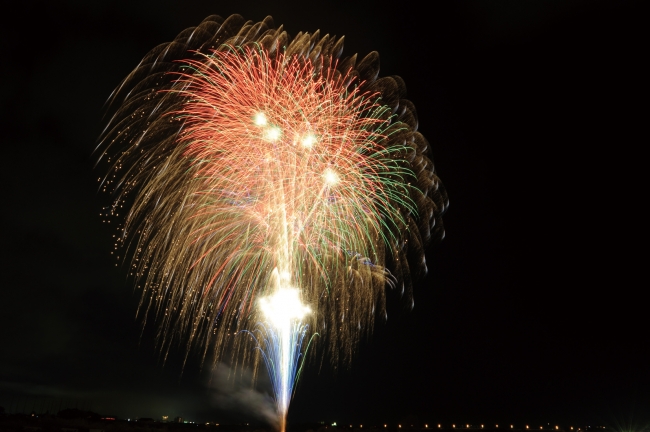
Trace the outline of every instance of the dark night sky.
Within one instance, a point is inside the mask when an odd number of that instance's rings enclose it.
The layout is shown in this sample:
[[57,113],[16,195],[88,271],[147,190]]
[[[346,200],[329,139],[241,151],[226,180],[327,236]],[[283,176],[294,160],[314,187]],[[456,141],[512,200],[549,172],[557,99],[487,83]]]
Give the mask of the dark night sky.
[[181,376],[183,353],[175,349],[164,366],[148,329],[141,333],[141,321],[135,318],[139,294],[110,256],[113,231],[100,222],[99,211],[106,198],[98,194],[92,151],[102,126],[103,104],[111,91],[150,49],[210,15],[238,13],[257,22],[270,14],[294,36],[300,30],[346,35],[346,54],[380,51],[383,75],[402,75],[419,114],[420,131],[430,140],[438,173],[448,189],[451,205],[445,219],[448,238],[428,252],[430,276],[415,287],[415,308],[411,311],[389,292],[389,317],[359,349],[351,369],[308,368],[292,404],[289,421],[388,422],[459,422],[602,423],[623,418],[650,423],[650,326],[643,270],[647,266],[641,219],[645,191],[640,148],[646,140],[636,131],[641,120],[640,69],[648,48],[639,48],[644,23],[631,2],[561,0],[433,2],[427,11],[407,0],[380,7],[378,2],[259,2],[245,1],[95,1],[20,2],[19,12],[5,13],[1,29],[0,108],[2,152],[0,160],[2,251],[0,282],[0,403],[7,411],[76,405],[123,417],[177,415],[203,420],[253,419],[219,404],[218,380],[192,354]]

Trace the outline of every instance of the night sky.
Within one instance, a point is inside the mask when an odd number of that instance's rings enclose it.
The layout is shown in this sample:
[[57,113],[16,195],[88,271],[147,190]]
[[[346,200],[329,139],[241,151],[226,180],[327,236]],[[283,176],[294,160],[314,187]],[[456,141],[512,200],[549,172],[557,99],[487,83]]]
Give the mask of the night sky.
[[150,49],[214,13],[225,17],[236,12],[256,22],[271,14],[292,35],[305,30],[346,36],[344,54],[380,52],[382,76],[400,74],[418,111],[420,130],[430,142],[437,171],[448,190],[451,205],[445,217],[447,237],[428,251],[429,276],[414,287],[415,309],[389,291],[389,316],[359,348],[351,368],[311,365],[298,386],[288,420],[348,423],[452,423],[610,424],[619,421],[650,422],[650,317],[647,299],[647,246],[642,209],[648,195],[641,149],[647,145],[647,133],[638,131],[645,105],[638,80],[648,47],[639,47],[645,24],[631,2],[560,0],[432,2],[427,11],[413,2],[260,2],[229,1],[93,1],[17,2],[18,12],[4,11],[1,28],[0,107],[2,153],[0,161],[2,252],[0,279],[0,406],[11,412],[77,407],[124,417],[182,416],[199,421],[256,421],[245,407],[262,396],[244,388],[226,389],[222,377],[191,352],[184,369],[182,348],[173,349],[165,365],[154,343],[154,331],[135,318],[140,294],[111,255],[113,231],[98,215],[108,198],[99,193],[92,152],[104,123],[104,102],[117,84]]

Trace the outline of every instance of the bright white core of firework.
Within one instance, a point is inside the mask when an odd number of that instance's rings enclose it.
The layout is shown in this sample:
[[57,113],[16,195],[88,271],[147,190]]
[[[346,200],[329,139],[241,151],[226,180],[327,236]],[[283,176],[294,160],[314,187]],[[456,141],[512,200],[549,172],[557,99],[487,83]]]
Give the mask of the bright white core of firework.
[[280,137],[282,134],[281,128],[273,126],[268,128],[265,130],[266,138],[270,141],[277,141]]
[[291,320],[296,320],[300,321],[307,314],[311,312],[310,308],[301,303],[298,290],[293,288],[280,288],[271,296],[260,299],[260,307],[264,315],[276,328],[281,329],[290,324]]
[[267,124],[267,120],[265,114],[260,112],[261,113],[257,113],[254,117],[254,123],[259,126],[264,126]]
[[303,138],[302,143],[303,147],[307,148],[311,148],[316,142],[316,137],[312,134],[308,134]]
[[332,186],[338,183],[339,179],[338,174],[333,170],[328,168],[323,174],[324,179],[325,183],[331,186]]

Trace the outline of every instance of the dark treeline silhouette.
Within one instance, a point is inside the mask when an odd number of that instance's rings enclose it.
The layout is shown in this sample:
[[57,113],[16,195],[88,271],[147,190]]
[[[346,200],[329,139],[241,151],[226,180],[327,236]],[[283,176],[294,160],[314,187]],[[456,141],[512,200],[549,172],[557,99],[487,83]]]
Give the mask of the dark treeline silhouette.
[[101,420],[101,416],[98,414],[91,411],[82,410],[74,408],[72,409],[68,408],[60,411],[57,413],[57,417],[63,419],[87,419],[93,421],[97,421]]

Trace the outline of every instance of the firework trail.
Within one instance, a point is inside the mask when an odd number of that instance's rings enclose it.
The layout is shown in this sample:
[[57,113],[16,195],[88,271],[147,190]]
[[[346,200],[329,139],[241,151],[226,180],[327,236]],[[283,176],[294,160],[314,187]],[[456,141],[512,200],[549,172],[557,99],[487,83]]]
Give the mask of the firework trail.
[[375,315],[385,315],[385,285],[399,285],[410,299],[411,278],[426,273],[424,248],[430,241],[444,238],[442,216],[449,202],[433,167],[426,139],[418,132],[414,105],[404,98],[406,86],[399,77],[378,78],[379,58],[375,51],[358,62],[356,55],[341,60],[344,39],[299,32],[292,40],[281,27],[276,29],[270,17],[256,24],[234,15],[226,19],[211,15],[198,26],[181,32],[174,41],[154,48],[112,94],[111,103],[119,106],[101,137],[100,158],[108,173],[100,187],[115,197],[105,216],[120,220],[116,251],[132,248],[132,274],[143,291],[141,310],[159,321],[159,339],[166,350],[175,341],[201,348],[204,357],[219,359],[229,354],[231,362],[265,363],[272,378],[282,426],[307,342],[315,333],[333,362],[348,361],[359,338],[371,329]]

